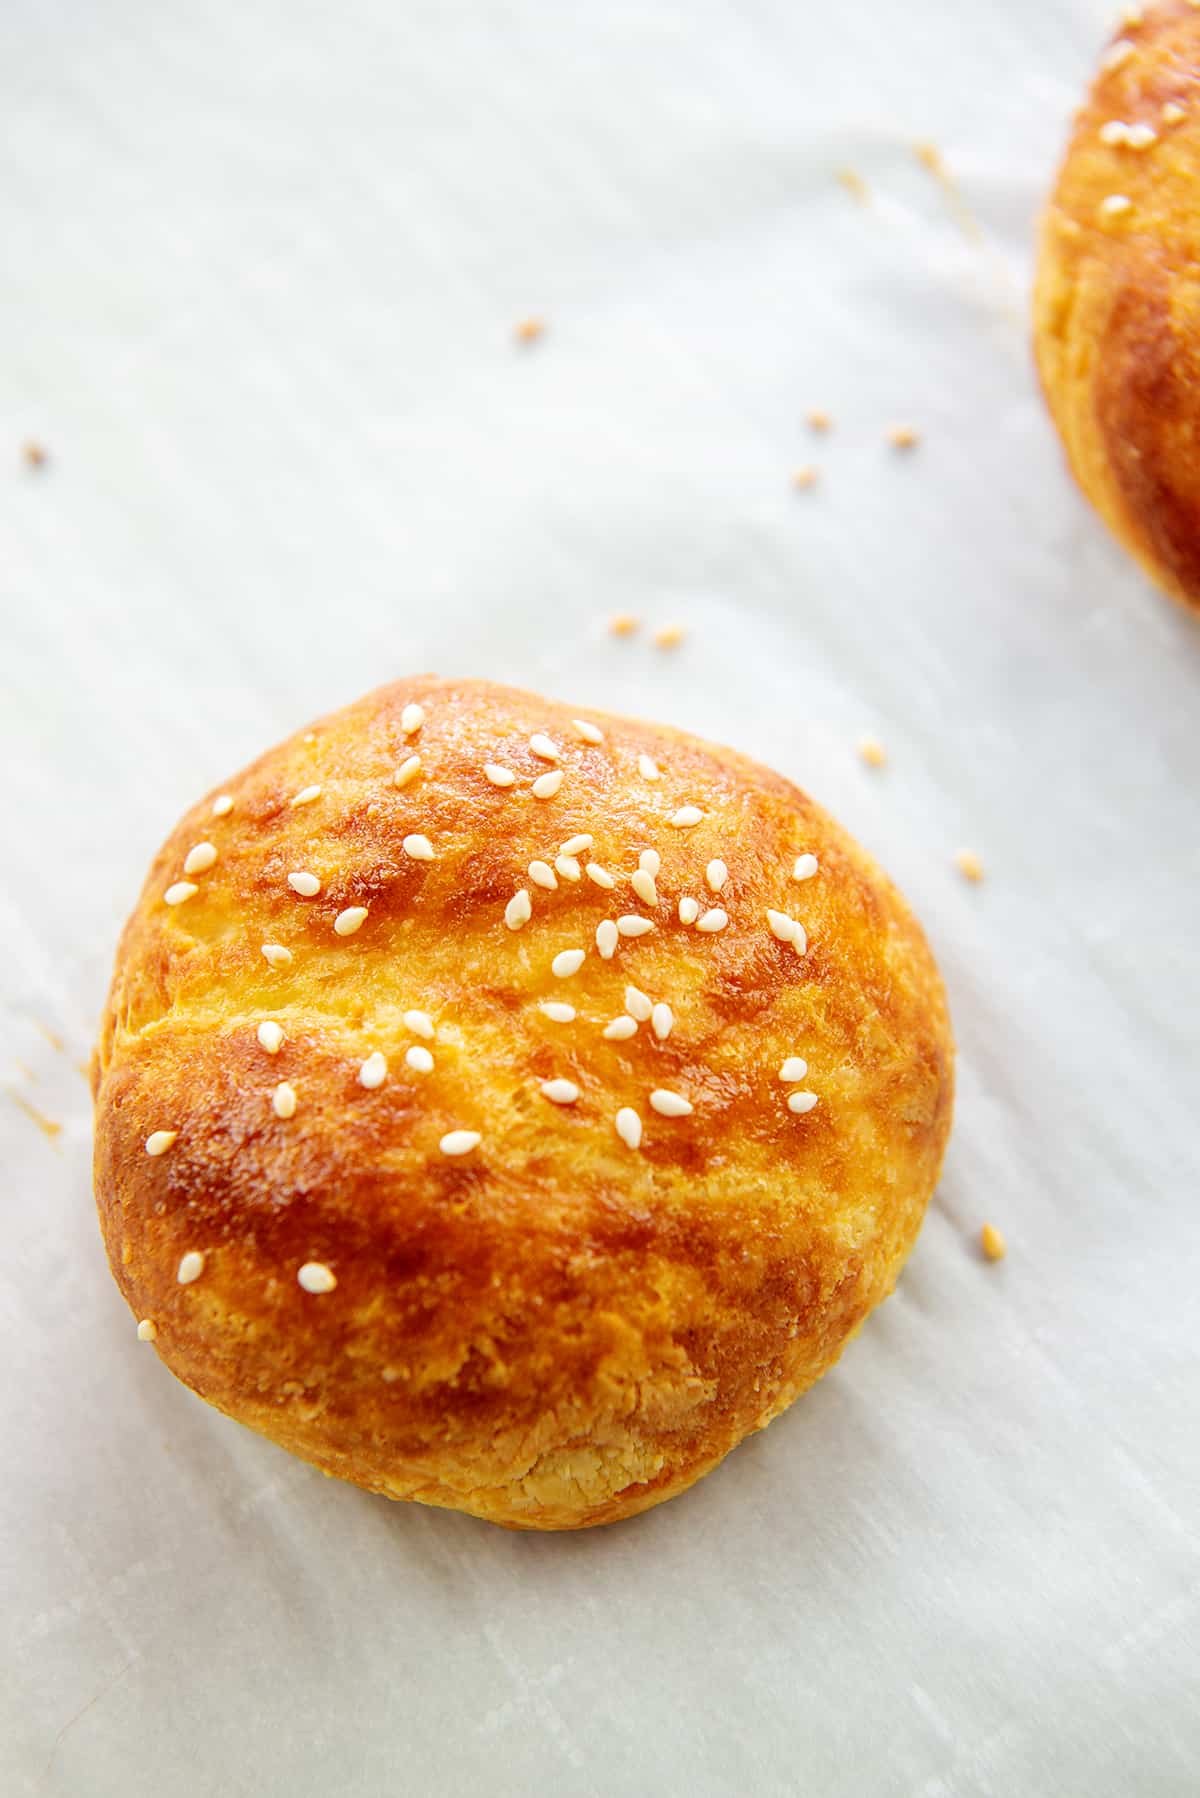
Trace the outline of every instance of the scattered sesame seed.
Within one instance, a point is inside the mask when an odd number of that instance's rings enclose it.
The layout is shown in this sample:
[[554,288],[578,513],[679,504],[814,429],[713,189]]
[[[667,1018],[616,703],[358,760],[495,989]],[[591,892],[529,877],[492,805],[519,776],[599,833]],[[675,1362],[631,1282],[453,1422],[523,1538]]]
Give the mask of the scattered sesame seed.
[[603,890],[613,890],[616,885],[615,879],[609,871],[595,862],[589,862],[586,866],[585,871],[589,879]]
[[321,883],[318,877],[307,871],[296,871],[288,874],[287,883],[296,894],[303,897],[314,897],[321,891]]
[[1125,194],[1112,194],[1105,197],[1100,203],[1098,211],[1102,218],[1112,218],[1122,216],[1130,212],[1133,207],[1133,201]]
[[984,1223],[980,1233],[980,1243],[983,1254],[990,1261],[999,1261],[1005,1257],[1007,1244],[1002,1234],[992,1223]]
[[887,439],[890,445],[899,450],[907,450],[916,447],[919,441],[918,432],[910,425],[894,425],[887,431]]
[[527,890],[523,888],[517,891],[508,902],[504,914],[504,920],[507,927],[513,931],[519,930],[530,920],[532,913],[531,899]]
[[398,788],[403,788],[410,784],[418,775],[422,765],[420,755],[414,754],[407,757],[397,768],[393,777],[394,785]]
[[423,1074],[431,1072],[434,1066],[434,1059],[430,1051],[421,1045],[412,1045],[407,1049],[404,1057],[406,1066],[412,1071]]
[[209,842],[205,841],[197,844],[190,850],[184,862],[184,873],[190,875],[205,872],[213,866],[218,857],[217,849]]
[[280,969],[291,964],[293,958],[290,950],[281,945],[268,943],[261,946],[261,953],[271,967],[276,969]]
[[205,1255],[202,1251],[193,1250],[185,1253],[180,1260],[176,1275],[177,1283],[184,1285],[192,1283],[200,1277],[205,1265]]
[[334,921],[333,928],[337,935],[344,937],[357,933],[368,916],[367,908],[360,906],[346,908],[340,912]]
[[484,765],[483,772],[490,783],[499,788],[511,787],[515,783],[516,776],[509,768],[492,763]]
[[658,899],[654,877],[640,867],[631,877],[631,886],[636,896],[645,903],[652,906],[657,905]]
[[573,1104],[579,1099],[579,1089],[576,1084],[564,1078],[554,1078],[541,1083],[541,1093],[553,1103],[562,1105]]
[[729,918],[727,912],[720,908],[713,908],[704,913],[697,921],[696,928],[699,932],[712,934],[718,932],[726,928],[729,922]]
[[561,787],[563,780],[563,770],[555,769],[536,778],[532,784],[532,790],[535,798],[542,800],[547,800],[555,796]]
[[552,973],[558,978],[567,978],[578,972],[586,957],[586,950],[576,948],[559,952],[553,959],[551,965]]
[[858,752],[860,757],[867,765],[877,768],[884,766],[887,760],[886,750],[878,740],[872,737],[863,737],[858,744]]
[[174,1144],[178,1137],[178,1131],[170,1130],[159,1130],[150,1134],[145,1141],[145,1152],[152,1157],[157,1157],[163,1154]]
[[796,858],[794,865],[792,878],[797,881],[805,881],[815,876],[819,869],[819,863],[817,857],[809,852]]
[[772,934],[780,941],[786,943],[793,943],[801,926],[787,914],[768,908],[766,914]]
[[387,1076],[388,1066],[386,1059],[381,1051],[373,1051],[364,1062],[359,1070],[358,1081],[365,1090],[375,1090],[382,1085]]
[[661,857],[658,851],[652,848],[646,848],[641,851],[639,857],[639,869],[656,879],[661,869]]
[[711,891],[715,893],[722,890],[728,879],[728,870],[724,861],[720,859],[714,859],[709,862],[706,868],[705,875],[706,881]]
[[435,1035],[434,1023],[428,1013],[421,1010],[408,1010],[403,1015],[403,1021],[406,1027],[416,1035],[431,1041]]
[[678,902],[677,914],[680,922],[687,926],[695,924],[700,915],[700,904],[694,897],[684,895]]
[[659,1040],[665,1040],[670,1036],[674,1021],[673,1013],[671,1007],[664,1002],[654,1004],[651,1020],[654,1033]]
[[677,647],[685,640],[686,632],[683,626],[675,624],[661,627],[655,631],[653,639],[656,646],[662,649],[669,649]]
[[650,1106],[660,1115],[671,1118],[680,1118],[690,1115],[694,1109],[691,1103],[681,1096],[669,1090],[657,1089],[650,1094]]
[[700,823],[704,815],[698,807],[689,804],[680,808],[670,817],[669,822],[672,826],[679,829],[692,827]]
[[1183,120],[1186,116],[1186,109],[1175,102],[1168,102],[1161,108],[1161,118],[1165,124],[1174,124]]
[[638,1026],[636,1021],[633,1017],[626,1015],[614,1019],[605,1027],[602,1033],[605,1039],[615,1041],[623,1041],[632,1038],[636,1033]]
[[604,736],[600,729],[589,721],[577,718],[570,721],[573,727],[581,739],[585,742],[592,745],[601,745],[604,741]]
[[803,1090],[792,1093],[789,1097],[787,1103],[789,1110],[797,1114],[804,1114],[814,1108],[818,1102],[818,1096],[810,1091]]
[[264,1020],[257,1027],[257,1040],[260,1046],[269,1054],[276,1054],[286,1038],[280,1025],[272,1020]]
[[592,848],[595,840],[591,834],[576,834],[563,843],[560,848],[560,855],[570,858],[575,857]]
[[141,1342],[152,1342],[157,1339],[158,1332],[156,1324],[152,1319],[145,1318],[139,1321],[136,1331],[137,1340]]
[[558,882],[554,871],[545,861],[535,860],[528,865],[528,877],[537,885],[549,890],[557,889]]
[[967,880],[973,883],[980,883],[984,877],[984,869],[979,857],[972,851],[968,849],[960,849],[954,857],[955,863],[959,870]]
[[540,758],[552,762],[558,762],[560,758],[560,752],[553,740],[543,733],[534,733],[529,740],[529,746],[533,753]]
[[1135,45],[1127,39],[1117,39],[1103,54],[1100,65],[1105,72],[1112,72],[1121,67],[1135,52]]
[[642,1138],[642,1122],[638,1113],[631,1108],[623,1107],[617,1111],[614,1121],[616,1132],[623,1143],[632,1150],[639,1149]]
[[272,1106],[275,1114],[279,1119],[287,1120],[294,1116],[297,1106],[297,1096],[293,1087],[288,1081],[278,1083],[272,1094]]
[[780,1067],[778,1076],[781,1081],[787,1083],[797,1083],[803,1080],[807,1074],[808,1064],[803,1058],[793,1056],[786,1059]]
[[420,703],[412,702],[403,707],[400,720],[401,730],[405,736],[410,736],[415,734],[420,730],[426,719],[425,709]]
[[234,803],[231,795],[222,794],[215,799],[211,808],[213,817],[224,817],[230,813]]
[[168,887],[164,894],[164,902],[169,906],[173,907],[183,903],[197,893],[198,887],[193,883],[186,881],[179,881]]
[[539,1008],[546,1017],[557,1023],[569,1023],[575,1020],[577,1014],[575,1007],[565,1002],[549,1001],[544,1001],[539,1003]]
[[561,853],[555,860],[554,867],[558,875],[569,882],[578,882],[583,875],[579,861],[572,856]]
[[613,959],[619,940],[618,926],[610,919],[605,919],[596,927],[595,938],[597,949],[602,959]]
[[1126,144],[1128,128],[1124,121],[1114,119],[1107,121],[1101,126],[1098,134],[1101,141],[1106,145],[1113,146]]
[[314,802],[321,796],[322,788],[320,784],[313,784],[302,789],[289,801],[292,807],[303,806]]
[[421,834],[411,834],[404,837],[402,847],[406,855],[411,859],[427,862],[434,861],[434,851],[432,845],[427,837]]
[[456,1157],[466,1155],[477,1147],[482,1139],[479,1133],[462,1129],[449,1132],[441,1138],[439,1145],[441,1151],[445,1156]]
[[641,752],[637,759],[637,766],[640,776],[647,781],[653,783],[658,782],[661,778],[661,772],[655,760],[647,754]]
[[832,426],[832,418],[826,410],[814,409],[807,414],[807,423],[811,429],[818,432],[827,432]]
[[530,316],[519,320],[513,328],[513,333],[517,342],[523,345],[530,345],[539,341],[546,331],[546,326],[543,320],[537,317]]
[[307,1262],[298,1269],[297,1280],[301,1288],[310,1294],[319,1295],[331,1292],[337,1286],[337,1279],[333,1272],[326,1264],[319,1262]]
[[618,613],[610,616],[608,628],[612,635],[624,637],[634,633],[640,628],[640,620],[633,615],[626,613]]
[[624,992],[624,1002],[627,1013],[638,1022],[648,1022],[652,1016],[652,1002],[646,994],[634,986],[628,985]]
[[816,485],[818,478],[818,470],[813,464],[805,464],[794,469],[791,476],[791,483],[794,488],[801,491],[808,490]]
[[622,936],[630,938],[638,938],[654,930],[655,926],[653,921],[634,914],[628,914],[617,919],[617,928]]

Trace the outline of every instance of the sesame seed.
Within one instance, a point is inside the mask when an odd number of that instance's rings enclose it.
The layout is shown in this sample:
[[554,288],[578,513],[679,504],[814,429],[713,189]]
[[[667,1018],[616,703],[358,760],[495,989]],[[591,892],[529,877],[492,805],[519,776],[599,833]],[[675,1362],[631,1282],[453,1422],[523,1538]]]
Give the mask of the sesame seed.
[[570,858],[575,857],[592,848],[594,844],[594,837],[587,833],[574,835],[562,844],[559,851],[560,855]]
[[547,800],[555,796],[561,787],[563,780],[563,770],[555,769],[536,778],[532,784],[532,790],[534,797],[540,800]]
[[358,1082],[365,1090],[374,1090],[380,1087],[386,1078],[388,1070],[387,1062],[381,1051],[373,1051],[359,1068]]
[[318,877],[307,871],[296,871],[288,874],[287,883],[297,895],[305,897],[314,897],[321,891],[321,883]]
[[1110,146],[1123,145],[1127,142],[1128,126],[1122,121],[1113,119],[1105,122],[1101,127],[1098,134],[1103,143]]
[[211,808],[213,817],[224,817],[232,811],[234,801],[230,794],[222,794],[215,799]]
[[205,841],[197,844],[190,850],[184,862],[184,874],[191,875],[204,872],[211,868],[218,858],[217,848],[209,842]]
[[814,877],[818,873],[819,865],[817,857],[809,852],[798,857],[795,861],[793,869],[793,879],[802,882]]
[[200,1277],[205,1265],[205,1255],[202,1251],[193,1250],[185,1253],[180,1260],[176,1275],[177,1283],[184,1285],[192,1283]]
[[615,1041],[623,1041],[632,1038],[636,1033],[638,1026],[636,1020],[630,1016],[626,1015],[612,1020],[604,1029],[602,1033],[605,1039]]
[[604,741],[603,733],[595,725],[584,719],[573,719],[571,723],[576,732],[583,741],[592,745],[601,745]]
[[576,948],[559,952],[553,959],[551,965],[552,973],[558,978],[567,978],[578,972],[586,957],[586,950]]
[[586,866],[585,872],[591,881],[603,890],[611,890],[615,888],[616,883],[615,879],[609,871],[597,863],[589,862]]
[[136,1331],[137,1340],[141,1342],[152,1342],[157,1338],[158,1332],[156,1324],[152,1319],[145,1318],[139,1321]]
[[290,801],[291,807],[298,807],[313,803],[321,796],[322,788],[320,784],[313,784],[302,789]]
[[1161,118],[1165,124],[1174,124],[1183,120],[1186,116],[1186,109],[1175,102],[1168,102],[1161,108]]
[[400,721],[402,733],[407,737],[415,734],[420,730],[426,719],[426,713],[424,707],[416,702],[411,702],[403,708]]
[[960,849],[956,854],[954,859],[957,867],[967,880],[973,883],[980,883],[984,876],[983,866],[978,856],[972,851],[968,849]]
[[430,1015],[421,1010],[408,1010],[403,1015],[403,1021],[406,1027],[414,1034],[431,1041],[435,1035],[435,1028]]
[[694,897],[684,895],[678,902],[677,914],[680,922],[688,926],[695,924],[700,914],[700,904]]
[[179,1133],[173,1130],[159,1130],[150,1134],[145,1141],[145,1152],[152,1157],[158,1157],[165,1153],[176,1141]]
[[888,429],[887,440],[892,447],[901,450],[908,450],[917,446],[919,439],[917,431],[911,425],[894,425]]
[[308,746],[316,743],[317,739],[317,734],[313,731],[309,731],[303,735],[301,740],[304,745]]
[[659,1040],[665,1040],[670,1036],[674,1021],[673,1013],[671,1007],[663,1002],[658,1002],[653,1006],[651,1020],[654,1033]]
[[791,483],[794,488],[801,491],[810,490],[818,481],[818,470],[813,464],[805,464],[794,469],[791,476]]
[[679,646],[685,640],[686,632],[683,626],[675,624],[661,627],[654,632],[653,640],[656,646],[662,649],[671,649]]
[[1145,22],[1145,14],[1144,7],[1140,4],[1132,3],[1123,7],[1120,17],[1123,26],[1136,28]]
[[579,1088],[575,1083],[563,1078],[554,1078],[541,1083],[541,1093],[553,1103],[563,1105],[575,1103],[579,1097]]
[[539,1003],[539,1008],[546,1017],[557,1023],[569,1023],[575,1020],[577,1014],[575,1007],[565,1002],[549,1001]]
[[301,1288],[308,1293],[315,1295],[327,1294],[336,1288],[337,1280],[333,1272],[326,1264],[319,1262],[307,1262],[300,1267],[297,1273],[297,1281]]
[[829,412],[819,409],[814,409],[807,414],[807,423],[811,429],[818,432],[826,432],[832,427],[832,420]]
[[651,783],[658,782],[661,778],[661,772],[655,760],[647,754],[643,753],[638,755],[637,762],[638,771],[642,778]]
[[728,914],[722,908],[713,908],[706,912],[698,919],[696,927],[699,932],[711,934],[718,932],[726,928],[729,922]]
[[624,1002],[627,1013],[638,1022],[648,1022],[652,1016],[652,1002],[646,994],[634,986],[628,985],[624,992]]
[[297,1096],[290,1082],[285,1081],[278,1084],[272,1093],[272,1106],[275,1114],[279,1119],[287,1120],[294,1116],[297,1106]]
[[582,872],[579,861],[572,856],[561,853],[555,860],[554,867],[558,875],[569,882],[578,882],[582,876]]
[[285,1039],[284,1033],[281,1027],[277,1022],[270,1020],[264,1020],[257,1027],[257,1040],[260,1046],[269,1054],[277,1053]]
[[680,1118],[690,1115],[694,1109],[690,1102],[678,1094],[666,1089],[657,1089],[650,1094],[650,1106],[660,1115],[671,1118]]
[[393,777],[394,785],[398,788],[403,788],[410,784],[418,775],[422,765],[420,755],[413,754],[407,757],[397,768]]
[[689,828],[698,824],[703,819],[703,814],[700,809],[693,805],[685,805],[677,810],[669,819],[669,823],[676,828]]
[[787,1101],[789,1110],[797,1114],[804,1114],[814,1108],[818,1102],[818,1096],[811,1091],[801,1090],[791,1094]]
[[406,1066],[412,1071],[423,1074],[431,1072],[434,1066],[434,1059],[430,1051],[421,1045],[412,1045],[407,1049],[404,1057]]
[[1123,216],[1132,210],[1134,202],[1125,194],[1112,194],[1105,197],[1100,203],[1098,210],[1101,218],[1109,218]]
[[445,1156],[456,1157],[468,1154],[478,1146],[481,1140],[479,1133],[462,1129],[449,1132],[440,1139],[439,1148]]
[[632,1150],[639,1149],[642,1138],[642,1124],[639,1114],[631,1108],[623,1107],[617,1111],[614,1121],[616,1132],[623,1143]]
[[337,935],[344,937],[354,934],[360,929],[368,914],[367,908],[359,906],[347,908],[340,912],[334,921],[333,928]]
[[597,949],[602,959],[613,959],[619,940],[618,926],[610,919],[605,919],[596,927],[595,938]]
[[980,1243],[983,1254],[990,1261],[997,1261],[1003,1259],[1006,1253],[1006,1242],[1001,1232],[992,1223],[984,1223],[980,1233]]
[[654,877],[644,870],[640,868],[633,873],[631,880],[631,886],[636,896],[645,903],[652,906],[658,903],[657,892]]
[[1135,52],[1135,45],[1127,39],[1118,39],[1105,51],[1100,64],[1102,71],[1111,72],[1120,68]]
[[164,902],[169,906],[173,907],[183,903],[197,893],[198,887],[193,883],[186,881],[180,881],[171,885],[164,893]]
[[513,771],[503,766],[492,763],[484,764],[484,773],[489,782],[500,789],[510,787],[514,784],[516,777]]
[[261,945],[261,953],[271,967],[277,969],[290,965],[293,959],[291,951],[282,945],[268,943]]
[[791,943],[794,939],[798,927],[796,921],[787,914],[769,908],[766,913],[770,929],[775,937],[782,942]]
[[532,911],[530,896],[527,890],[523,888],[517,891],[508,902],[504,915],[504,922],[511,931],[520,930],[531,917]]
[[610,617],[608,627],[610,633],[616,636],[629,636],[638,630],[640,622],[634,615],[626,613],[617,613]]
[[402,847],[406,855],[411,859],[427,862],[434,861],[434,850],[428,838],[421,834],[412,834],[404,837]]
[[728,879],[728,870],[724,860],[714,859],[709,862],[706,868],[705,875],[706,881],[711,891],[715,893],[722,890]]
[[530,880],[537,885],[549,890],[557,889],[558,882],[554,871],[545,861],[535,860],[528,865],[528,873]]
[[805,1078],[808,1065],[804,1059],[794,1056],[786,1059],[780,1067],[778,1076],[781,1081],[787,1083],[797,1083]]
[[553,740],[543,733],[534,733],[529,740],[529,746],[533,753],[540,758],[552,762],[560,761],[560,752]]
[[885,765],[887,758],[886,750],[877,739],[868,736],[860,739],[858,745],[858,752],[862,760],[871,767],[879,768]]
[[628,914],[617,919],[617,928],[622,936],[630,938],[638,938],[654,930],[655,926],[653,921],[634,914]]
[[661,857],[658,851],[651,848],[641,850],[639,857],[639,869],[656,878],[661,870]]

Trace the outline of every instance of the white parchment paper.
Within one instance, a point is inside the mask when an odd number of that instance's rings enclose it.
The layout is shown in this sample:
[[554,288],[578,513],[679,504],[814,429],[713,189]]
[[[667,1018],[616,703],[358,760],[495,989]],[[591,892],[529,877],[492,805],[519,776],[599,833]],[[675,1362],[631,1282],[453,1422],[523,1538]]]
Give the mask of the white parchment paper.
[[[1071,489],[1032,379],[1026,320],[1033,216],[1109,17],[1091,0],[938,1],[652,0],[183,5],[176,0],[7,0],[0,23],[0,567],[3,1258],[0,1790],[49,1795],[608,1794],[1151,1795],[1193,1792],[1200,1779],[1196,1080],[1200,1031],[1200,632],[1125,563]],[[403,671],[489,676],[698,729],[776,764],[844,818],[906,888],[942,958],[962,1050],[957,1124],[943,1185],[901,1287],[819,1389],[685,1498],[630,1524],[574,1537],[528,1538],[336,1486],[203,1407],[139,1343],[106,1269],[92,1212],[86,1058],[119,926],[154,847],[190,798],[301,721]],[[613,609],[690,631],[673,655],[605,634]],[[1008,1235],[1008,1260],[985,1267],[973,1245],[985,1217]],[[960,202],[915,157],[917,139],[941,148]],[[853,746],[868,731],[888,747],[886,770],[865,769]],[[966,844],[989,876],[973,889],[951,865]],[[515,348],[513,322],[544,316],[543,342]],[[892,422],[922,432],[909,456],[883,442]],[[26,436],[50,450],[40,473],[19,464]],[[828,438],[805,429],[810,406],[833,413]],[[819,485],[795,492],[790,470],[813,461]],[[836,179],[848,167],[867,185],[862,205]]]

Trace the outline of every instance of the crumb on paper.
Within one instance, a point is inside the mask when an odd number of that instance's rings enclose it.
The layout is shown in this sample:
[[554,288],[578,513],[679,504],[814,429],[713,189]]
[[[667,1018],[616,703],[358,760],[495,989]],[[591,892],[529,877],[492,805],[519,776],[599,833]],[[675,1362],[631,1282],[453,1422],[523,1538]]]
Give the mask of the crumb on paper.
[[640,628],[640,620],[635,616],[628,613],[616,613],[609,618],[608,627],[610,634],[620,637],[626,637],[635,633]]
[[964,848],[957,851],[954,858],[955,864],[964,877],[972,883],[980,883],[984,877],[984,871],[982,863],[976,853],[969,849]]
[[37,1027],[53,1049],[60,1054],[64,1049],[64,1040],[61,1035],[48,1025],[38,1020]]
[[32,469],[39,469],[46,465],[48,458],[48,454],[44,446],[37,441],[31,440],[25,443],[22,448],[22,455],[26,465]]
[[868,204],[870,196],[868,187],[862,176],[848,166],[836,170],[836,178],[842,187],[860,204]]
[[39,1128],[49,1141],[54,1142],[62,1132],[62,1124],[48,1117],[21,1095],[16,1093],[11,1093],[13,1100]]
[[686,631],[684,627],[677,624],[671,624],[660,627],[655,630],[653,638],[654,644],[661,649],[669,649],[679,647],[685,639]]
[[901,450],[908,450],[916,447],[919,442],[919,435],[913,426],[905,425],[892,425],[887,432],[887,440],[892,447]]
[[985,1258],[990,1261],[998,1261],[1005,1258],[1007,1247],[1004,1235],[990,1222],[983,1225],[980,1234],[980,1247]]
[[546,327],[545,321],[539,317],[529,316],[518,321],[514,327],[514,337],[519,344],[532,344],[540,340],[545,333]]
[[941,152],[932,141],[921,140],[914,144],[914,152],[919,162],[932,174],[940,179],[945,171]]
[[865,736],[858,741],[858,752],[862,760],[869,766],[876,768],[884,767],[887,760],[887,752],[879,740],[871,736]]
[[809,411],[807,415],[807,424],[812,431],[823,433],[829,431],[832,427],[832,417],[828,411],[817,408]]
[[809,464],[798,467],[794,470],[791,477],[791,483],[794,488],[802,490],[813,488],[818,479],[818,469],[813,465]]

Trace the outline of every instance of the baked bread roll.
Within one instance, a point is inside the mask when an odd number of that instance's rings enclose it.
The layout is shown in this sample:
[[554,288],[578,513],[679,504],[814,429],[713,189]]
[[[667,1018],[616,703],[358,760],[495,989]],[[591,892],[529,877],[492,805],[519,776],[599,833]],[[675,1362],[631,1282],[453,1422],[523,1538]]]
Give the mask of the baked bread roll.
[[951,1120],[953,1050],[943,988],[923,935],[896,890],[835,822],[779,775],[674,730],[567,707],[486,683],[419,678],[388,686],[278,746],[185,815],[158,855],[122,938],[94,1065],[96,1198],[113,1276],[169,1369],[210,1403],[331,1473],[391,1497],[453,1507],[517,1528],[565,1529],[621,1519],[682,1491],[819,1377],[898,1277],[936,1180]]
[[1186,0],[1146,7],[1142,23],[1127,23],[1107,52],[1075,128],[1043,225],[1035,293],[1035,343],[1043,388],[1079,485],[1110,528],[1160,586],[1190,607],[1200,605],[1200,141],[1200,10]]

